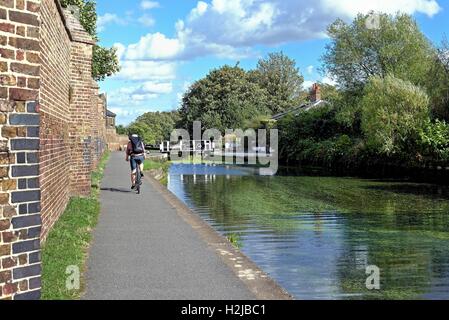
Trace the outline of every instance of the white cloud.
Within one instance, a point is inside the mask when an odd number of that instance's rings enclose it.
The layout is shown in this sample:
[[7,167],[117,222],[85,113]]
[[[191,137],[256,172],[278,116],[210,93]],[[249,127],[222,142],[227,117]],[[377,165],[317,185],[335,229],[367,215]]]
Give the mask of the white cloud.
[[116,14],[106,13],[103,15],[98,16],[97,23],[97,30],[100,32],[104,31],[106,27],[108,24],[112,24],[125,25],[126,21],[123,19],[119,18]]
[[[402,11],[410,14],[421,13],[432,16],[438,13],[441,9],[436,0],[381,0],[369,1],[347,0],[213,0],[211,1],[199,1],[186,18],[177,22],[175,35],[170,38],[161,33],[151,33],[141,38],[139,42],[128,46],[125,55],[126,59],[157,60],[178,60],[191,59],[203,56],[212,55],[223,58],[240,59],[252,55],[254,46],[261,45],[281,45],[288,42],[299,41],[326,37],[325,33],[326,27],[338,17],[348,20],[354,17],[359,11],[365,13],[371,10],[381,10],[388,13]],[[145,7],[152,7],[148,3]]]
[[314,67],[315,66],[311,65],[307,67],[306,70],[307,74],[309,75],[313,74],[314,70]]
[[317,82],[314,81],[306,80],[304,81],[302,86],[304,90],[309,90],[312,86],[312,85]]
[[196,4],[198,5],[193,9],[192,10],[189,16],[189,20],[193,20],[198,18],[205,14],[209,7],[209,6],[206,2],[202,1],[200,1]]
[[438,13],[441,9],[441,8],[436,0],[380,0],[370,1],[348,0],[322,0],[324,7],[330,12],[336,12],[348,16],[353,16],[358,13],[367,13],[372,10],[389,13],[395,13],[399,11],[404,13],[413,14],[417,12],[425,14],[430,17]]
[[173,80],[176,76],[176,63],[172,62],[146,61],[135,61],[121,60],[121,71],[117,75],[113,76],[113,79],[123,80],[142,81],[160,81]]
[[154,26],[156,21],[155,20],[153,17],[147,14],[145,14],[138,18],[138,22],[147,27],[150,27]]
[[125,59],[130,60],[167,60],[175,58],[178,54],[182,51],[183,47],[179,39],[168,39],[165,35],[158,32],[153,34],[148,34],[141,38],[138,43],[129,45],[126,50],[124,54]]
[[142,92],[160,94],[168,94],[172,92],[173,90],[173,84],[170,82],[161,83],[157,82],[149,81],[151,82],[146,82],[142,85],[140,89]]
[[334,78],[330,75],[329,74],[325,75],[321,81],[322,83],[327,84],[334,86],[336,86],[338,84],[335,79],[332,79]]
[[160,6],[160,4],[158,2],[154,1],[142,1],[141,4],[141,8],[144,10],[150,10],[155,8],[159,8]]
[[123,87],[119,89],[110,92],[108,96],[108,103],[113,106],[117,106],[138,107],[142,105],[142,102],[157,98],[163,94],[170,94],[173,90],[173,86],[172,82],[166,82],[148,81],[141,84],[127,87]]

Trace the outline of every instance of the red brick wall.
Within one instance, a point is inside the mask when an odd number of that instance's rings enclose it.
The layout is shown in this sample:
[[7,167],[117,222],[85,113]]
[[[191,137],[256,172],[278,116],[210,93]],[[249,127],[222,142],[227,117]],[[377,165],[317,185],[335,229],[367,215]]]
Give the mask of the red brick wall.
[[77,195],[89,195],[91,190],[92,153],[91,144],[93,140],[92,135],[93,116],[92,113],[92,79],[91,77],[92,45],[84,43],[73,42],[72,46],[70,67],[71,71],[72,100],[70,104],[70,113],[71,119],[69,127],[69,132],[71,151],[71,158],[70,189],[72,194]]
[[61,184],[57,182],[62,178],[67,179],[70,169],[70,147],[68,139],[69,134],[68,130],[70,121],[69,101],[70,95],[70,69],[69,69],[71,53],[71,41],[54,0],[42,0],[41,20],[46,22],[41,26],[41,47],[42,53],[40,99],[41,126],[40,131],[41,146],[40,151],[40,180],[42,196],[41,200],[42,212],[42,241],[46,238],[48,232],[64,210],[69,198],[69,184]]
[[[105,141],[105,121],[103,113],[104,106],[98,97],[98,88],[92,82],[91,74],[93,41],[74,17],[62,9],[57,0],[0,0],[0,299],[38,299],[40,295],[40,243],[45,240],[51,228],[63,212],[71,196],[90,194],[90,175],[104,149]],[[97,127],[100,122],[104,127]]]
[[39,93],[40,78],[39,9],[39,1],[9,0],[0,0],[0,173],[0,298],[31,299],[40,298],[40,233],[41,229],[40,204],[39,170],[37,153],[39,148],[39,116],[36,103]]

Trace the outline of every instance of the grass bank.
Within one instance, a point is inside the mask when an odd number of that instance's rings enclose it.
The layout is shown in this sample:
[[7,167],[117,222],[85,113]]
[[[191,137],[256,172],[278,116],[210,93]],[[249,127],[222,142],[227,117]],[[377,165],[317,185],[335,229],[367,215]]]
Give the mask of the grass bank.
[[163,185],[167,186],[168,182],[168,173],[171,162],[166,160],[162,160],[146,159],[144,165],[144,171],[146,171]]
[[[42,249],[42,300],[70,300],[79,299],[84,289],[84,283],[83,274],[86,267],[87,251],[90,245],[92,238],[92,231],[97,223],[100,210],[100,204],[98,198],[100,190],[100,184],[106,164],[110,154],[106,153],[101,160],[98,169],[92,173],[92,191],[90,196],[85,198],[77,197],[71,199],[65,211],[60,218],[51,231]],[[70,290],[66,288],[66,281],[71,274],[66,274],[68,266],[76,266],[80,271],[81,276],[80,289]]]

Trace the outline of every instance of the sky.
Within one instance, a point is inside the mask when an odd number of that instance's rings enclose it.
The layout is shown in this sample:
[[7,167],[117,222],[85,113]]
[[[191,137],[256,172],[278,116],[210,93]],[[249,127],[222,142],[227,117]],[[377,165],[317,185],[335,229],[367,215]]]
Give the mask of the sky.
[[268,53],[282,51],[295,60],[304,78],[306,87],[317,81],[333,83],[331,77],[321,72],[321,57],[329,40],[326,36],[326,27],[338,18],[349,22],[359,13],[366,13],[372,10],[389,13],[404,12],[413,15],[428,38],[436,44],[441,42],[449,28],[449,0],[239,0],[150,0],[97,0],[99,45],[117,47],[122,71],[100,83],[101,91],[107,93],[109,109],[117,114],[117,124],[127,125],[143,113],[153,111],[170,111],[179,108],[183,94],[191,84],[207,75],[211,69],[216,69],[226,64],[233,65],[237,63],[247,70],[255,68],[259,59],[266,57]]

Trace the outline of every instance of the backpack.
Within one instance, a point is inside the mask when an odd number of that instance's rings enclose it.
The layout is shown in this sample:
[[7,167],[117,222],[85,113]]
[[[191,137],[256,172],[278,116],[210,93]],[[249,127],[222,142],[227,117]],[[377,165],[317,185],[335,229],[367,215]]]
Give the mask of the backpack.
[[140,137],[131,137],[130,140],[131,140],[132,148],[132,154],[140,154],[144,153],[143,147],[143,143]]

